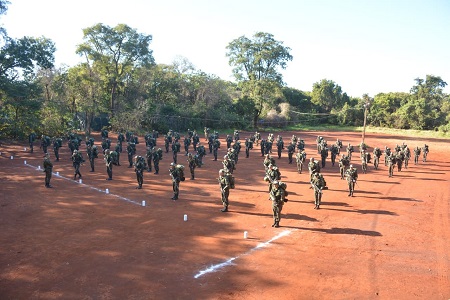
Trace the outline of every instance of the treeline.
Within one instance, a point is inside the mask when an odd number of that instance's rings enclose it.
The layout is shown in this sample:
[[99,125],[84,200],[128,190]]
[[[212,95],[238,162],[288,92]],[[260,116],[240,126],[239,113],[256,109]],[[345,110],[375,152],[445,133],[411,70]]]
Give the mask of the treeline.
[[[149,46],[153,37],[140,34],[126,25],[120,24],[113,28],[100,24],[83,30],[85,38],[76,51],[86,61],[75,66],[55,68],[53,64],[55,47],[51,41],[44,38],[33,38],[27,37],[17,40],[9,38],[3,28],[3,44],[0,51],[0,123],[1,137],[24,138],[31,132],[53,136],[62,135],[72,130],[97,131],[105,127],[115,130],[129,130],[139,133],[155,130],[166,132],[170,129],[181,131],[206,127],[250,129],[263,126],[282,127],[303,124],[363,125],[365,110],[367,114],[367,124],[381,127],[449,131],[450,127],[450,97],[442,91],[447,84],[438,76],[429,75],[424,79],[416,79],[410,93],[383,93],[371,98],[364,94],[361,98],[349,97],[334,81],[325,79],[313,84],[312,91],[307,92],[284,86],[281,75],[275,67],[285,68],[286,61],[291,60],[290,49],[266,33],[258,33],[251,39],[241,37],[231,42],[227,48],[230,65],[234,67],[235,82],[226,81],[197,69],[185,59],[180,58],[170,65],[156,64]],[[0,0],[1,14],[6,11],[5,1]],[[253,61],[247,60],[249,50]],[[262,51],[259,43],[265,43]]]

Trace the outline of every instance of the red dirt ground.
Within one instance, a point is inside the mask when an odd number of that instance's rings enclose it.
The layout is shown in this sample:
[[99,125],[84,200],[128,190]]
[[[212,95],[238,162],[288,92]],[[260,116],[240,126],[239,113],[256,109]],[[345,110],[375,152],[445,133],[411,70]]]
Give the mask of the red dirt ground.
[[[390,179],[383,163],[377,171],[371,165],[368,174],[361,174],[358,153],[354,155],[353,164],[357,166],[360,174],[354,197],[347,197],[346,182],[340,179],[337,163],[333,168],[329,161],[322,171],[330,189],[325,191],[320,211],[313,209],[313,191],[309,188],[308,173],[297,174],[295,164],[289,165],[286,152],[277,163],[290,192],[289,201],[284,206],[280,228],[272,228],[272,213],[259,149],[255,148],[248,159],[241,152],[235,173],[236,187],[230,194],[230,213],[221,213],[220,191],[216,179],[226,147],[220,148],[218,161],[213,161],[211,153],[206,156],[204,167],[196,169],[196,180],[191,182],[186,169],[187,180],[181,183],[179,201],[173,201],[168,166],[171,161],[171,152],[164,155],[159,175],[144,173],[144,189],[137,191],[134,171],[126,167],[126,154],[122,154],[123,167],[114,167],[113,181],[108,182],[102,154],[96,162],[96,173],[90,173],[88,164],[82,165],[83,184],[56,176],[52,178],[53,189],[44,188],[44,173],[23,163],[35,166],[42,165],[42,151],[36,146],[33,154],[23,151],[27,145],[3,142],[0,148],[0,229],[0,299],[303,299],[450,299],[450,184],[449,140],[366,134],[366,143],[372,147],[394,146],[405,141],[411,149],[426,143],[430,146],[428,161],[399,172]],[[305,141],[308,158],[316,157],[315,144],[316,135],[322,135],[332,144],[338,137],[346,144],[359,145],[361,133],[294,132]],[[54,163],[54,171],[67,178],[74,176],[66,144],[61,150],[61,161]],[[193,277],[211,266],[216,266],[213,272]],[[144,155],[145,144],[138,144],[138,154]],[[288,141],[293,132],[283,132],[282,136]],[[185,156],[179,155],[179,162],[186,164]],[[281,232],[287,234],[268,243]],[[231,265],[218,266],[233,258]],[[248,239],[243,238],[244,231],[248,231]],[[138,205],[145,199],[148,206]],[[183,220],[184,213],[188,215],[188,222]],[[96,145],[101,140],[96,134]],[[108,187],[110,194],[102,193]],[[81,148],[86,159],[84,144]],[[264,242],[265,247],[255,248]]]

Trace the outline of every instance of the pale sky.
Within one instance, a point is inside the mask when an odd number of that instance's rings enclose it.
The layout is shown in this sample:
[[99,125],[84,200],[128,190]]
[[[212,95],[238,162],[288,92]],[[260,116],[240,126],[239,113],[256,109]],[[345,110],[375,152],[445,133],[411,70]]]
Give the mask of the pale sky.
[[[24,36],[47,37],[56,44],[56,66],[63,64],[73,66],[82,60],[75,53],[76,45],[83,42],[82,29],[101,23],[113,27],[121,23],[127,24],[139,33],[154,36],[151,45],[156,63],[170,64],[179,56],[186,58],[198,69],[226,80],[233,80],[226,52],[226,45],[243,35],[250,38],[257,32],[266,32],[291,49],[292,60],[282,72],[284,80],[288,86],[310,92],[314,83],[325,79],[335,81],[349,96],[360,97],[366,92],[372,97],[381,92],[409,92],[416,77],[425,78],[427,74],[439,76],[450,85],[450,0],[291,0],[229,0],[225,1],[205,0],[121,0],[79,0],[75,1],[53,0],[10,0],[7,13],[0,20],[10,37],[19,38]],[[444,91],[450,93],[448,86]]]

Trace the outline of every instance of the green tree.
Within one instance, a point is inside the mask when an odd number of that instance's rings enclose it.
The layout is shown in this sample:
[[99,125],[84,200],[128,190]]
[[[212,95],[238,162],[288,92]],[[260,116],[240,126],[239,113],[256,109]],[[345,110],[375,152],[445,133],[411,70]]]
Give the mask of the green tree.
[[253,127],[257,127],[258,120],[265,106],[268,109],[274,105],[274,101],[276,97],[281,95],[281,88],[283,84],[282,74],[277,70],[286,68],[287,62],[292,60],[289,47],[283,46],[282,42],[275,40],[272,34],[262,32],[258,32],[250,39],[244,36],[238,38],[229,43],[227,47],[228,51],[226,55],[229,57],[229,63],[233,68],[233,73],[241,88],[244,95],[249,97],[255,104],[255,109],[253,113]]
[[314,83],[311,95],[311,102],[321,108],[321,112],[331,112],[333,108],[336,109],[340,109],[345,103],[349,102],[349,98],[346,93],[342,93],[342,88],[332,80],[323,79],[319,82]]
[[120,24],[113,28],[99,23],[92,27],[83,29],[84,37],[84,43],[80,44],[76,50],[77,54],[84,56],[88,64],[97,68],[102,75],[105,83],[105,89],[109,91],[110,99],[110,113],[113,117],[117,107],[116,101],[121,91],[123,94],[124,85],[138,66],[148,66],[154,63],[152,52],[148,47],[152,40],[152,35],[144,35],[124,24]]

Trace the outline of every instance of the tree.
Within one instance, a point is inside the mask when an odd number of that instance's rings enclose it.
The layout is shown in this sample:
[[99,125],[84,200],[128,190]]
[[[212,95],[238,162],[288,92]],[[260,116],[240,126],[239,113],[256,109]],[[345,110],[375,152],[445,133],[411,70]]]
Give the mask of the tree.
[[323,112],[331,112],[332,108],[337,109],[341,108],[345,103],[349,102],[349,98],[346,93],[342,93],[342,88],[332,80],[322,79],[321,81],[313,84],[313,89],[311,95],[311,102],[316,105],[321,107]]
[[136,67],[141,66],[147,66],[154,63],[154,59],[152,55],[152,50],[148,49],[153,36],[140,34],[135,30],[124,24],[120,24],[113,28],[99,23],[92,27],[83,29],[84,37],[84,41],[76,50],[77,54],[85,56],[86,60],[89,65],[96,65],[103,76],[105,83],[105,89],[109,90],[110,98],[110,115],[114,116],[117,104],[116,101],[126,79],[131,76]]
[[247,96],[255,102],[255,109],[253,115],[253,127],[257,127],[258,120],[265,106],[272,106],[277,94],[281,95],[281,88],[283,84],[282,76],[278,69],[285,69],[288,61],[293,59],[290,53],[290,48],[283,46],[282,42],[275,40],[272,34],[259,32],[254,35],[252,40],[242,36],[230,42],[227,47],[228,51],[226,55],[229,57],[229,63],[233,68],[233,74],[241,86],[243,94]]

